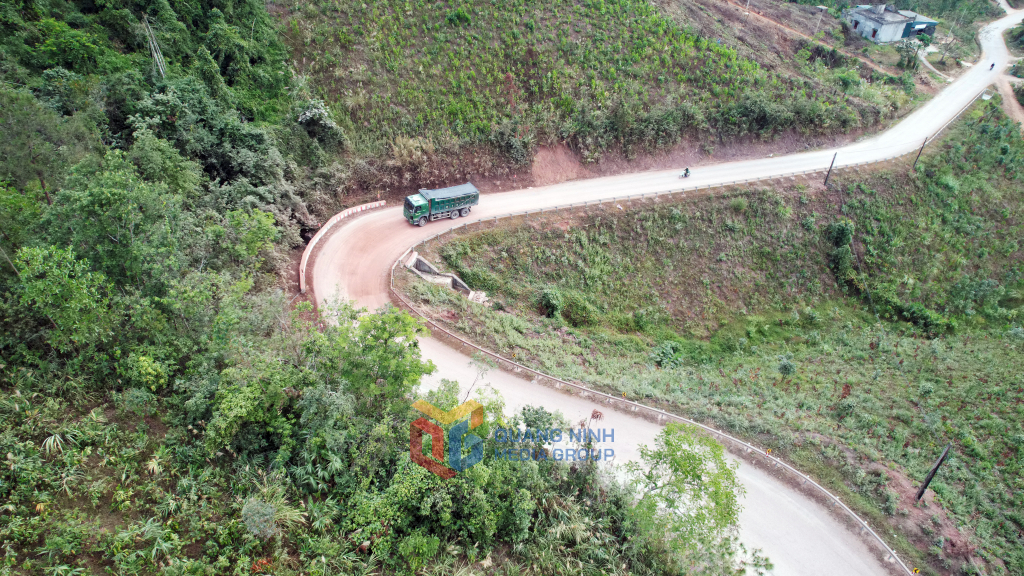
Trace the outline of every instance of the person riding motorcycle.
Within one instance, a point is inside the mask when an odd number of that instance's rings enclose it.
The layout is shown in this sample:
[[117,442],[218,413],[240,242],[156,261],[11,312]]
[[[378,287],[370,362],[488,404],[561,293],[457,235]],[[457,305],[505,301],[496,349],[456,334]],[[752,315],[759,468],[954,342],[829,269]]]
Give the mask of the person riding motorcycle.
[[993,70],[995,65],[995,63],[992,63],[990,67],[990,70]]
[[684,178],[688,177],[690,174],[690,169],[688,168],[686,168],[683,173],[682,176]]

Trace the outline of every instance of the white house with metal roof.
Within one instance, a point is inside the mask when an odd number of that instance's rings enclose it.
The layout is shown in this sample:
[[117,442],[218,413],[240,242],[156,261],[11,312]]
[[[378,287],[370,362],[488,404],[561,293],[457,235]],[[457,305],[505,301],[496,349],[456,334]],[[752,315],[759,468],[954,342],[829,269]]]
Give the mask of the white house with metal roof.
[[928,18],[909,10],[897,10],[893,5],[878,4],[876,5],[859,5],[851,9],[844,11],[844,17],[853,30],[865,38],[877,43],[886,43],[893,42],[923,34],[934,35],[937,21]]

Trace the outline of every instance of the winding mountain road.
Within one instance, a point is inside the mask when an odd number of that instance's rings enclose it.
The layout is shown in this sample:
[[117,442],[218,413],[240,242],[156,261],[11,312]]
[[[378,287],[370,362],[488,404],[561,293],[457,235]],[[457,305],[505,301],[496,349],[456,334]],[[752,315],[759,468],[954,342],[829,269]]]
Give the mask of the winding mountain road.
[[[1024,11],[1009,11],[1007,16],[983,28],[978,37],[984,54],[978,63],[922,107],[883,133],[844,147],[775,157],[700,166],[686,182],[678,179],[679,170],[639,173],[564,183],[552,186],[485,195],[469,217],[473,219],[588,201],[697,186],[705,186],[827,168],[836,153],[836,167],[875,161],[911,152],[944,127],[983,90],[997,80],[1011,59],[1002,39],[1003,31],[1024,20]],[[741,461],[738,475],[747,492],[741,517],[741,540],[749,547],[760,548],[774,562],[776,575],[869,575],[893,573],[899,564],[884,561],[878,547],[870,545],[815,501],[763,471]],[[419,229],[404,222],[400,206],[367,213],[342,222],[325,240],[312,265],[312,284],[318,304],[338,298],[351,300],[372,310],[389,302],[389,275],[392,264],[410,247],[448,227],[448,223],[436,222]],[[594,402],[563,394],[504,372],[493,371],[485,378],[491,387],[501,392],[511,410],[526,404],[542,405],[565,414],[572,422],[589,416],[592,409],[600,407]],[[606,411],[602,427],[615,429],[616,461],[634,460],[639,445],[652,443],[660,426],[622,413]],[[465,388],[477,377],[468,357],[432,338],[422,340],[423,354],[438,366],[438,371],[425,384],[432,387],[441,377],[458,380]]]

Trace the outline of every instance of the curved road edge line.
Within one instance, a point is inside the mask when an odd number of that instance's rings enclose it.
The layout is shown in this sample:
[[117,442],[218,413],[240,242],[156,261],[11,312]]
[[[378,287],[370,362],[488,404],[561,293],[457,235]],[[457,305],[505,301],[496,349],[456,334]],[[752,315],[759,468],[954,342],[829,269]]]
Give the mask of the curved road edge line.
[[382,200],[348,208],[330,218],[317,232],[307,245],[300,260],[299,267],[299,277],[300,293],[306,293],[306,271],[308,260],[314,249],[319,242],[335,224],[353,214],[384,206],[387,200]]

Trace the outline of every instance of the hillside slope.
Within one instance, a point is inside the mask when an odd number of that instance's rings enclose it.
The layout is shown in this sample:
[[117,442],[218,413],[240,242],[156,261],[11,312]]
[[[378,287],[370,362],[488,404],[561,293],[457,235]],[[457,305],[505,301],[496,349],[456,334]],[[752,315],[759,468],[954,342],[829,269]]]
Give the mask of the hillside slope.
[[351,138],[353,154],[367,162],[353,172],[359,185],[383,191],[412,183],[441,183],[469,174],[494,175],[529,164],[536,144],[564,141],[587,163],[612,150],[630,156],[669,148],[685,139],[711,153],[718,144],[744,138],[769,139],[788,132],[810,135],[834,135],[872,127],[906,105],[914,86],[909,80],[861,71],[857,62],[827,57],[830,49],[809,47],[803,59],[818,68],[779,67],[781,49],[789,60],[802,46],[773,47],[770,70],[731,47],[733,31],[699,9],[695,19],[680,11],[667,12],[652,3],[631,1],[537,2],[530,0],[503,3],[475,2],[439,3],[384,1],[368,3],[347,0],[274,8],[300,74],[308,76],[311,85],[328,103]]
[[[559,215],[531,219],[531,226],[470,233],[450,240],[433,255],[476,289],[486,290],[495,303],[490,308],[472,304],[437,287],[413,281],[406,289],[436,320],[540,370],[710,421],[772,447],[839,490],[873,521],[898,529],[902,551],[946,574],[983,560],[993,573],[1016,573],[1024,564],[1020,551],[1020,494],[1021,383],[1015,367],[1020,364],[1023,254],[1018,243],[1024,205],[1019,186],[1023,148],[1019,132],[987,104],[946,138],[939,151],[922,159],[917,175],[898,169],[861,178],[839,177],[830,190],[817,186],[753,189],[728,198],[703,198],[644,209],[610,210],[585,216]],[[935,499],[922,508],[912,503],[914,488],[948,440],[955,452],[934,485]]]

